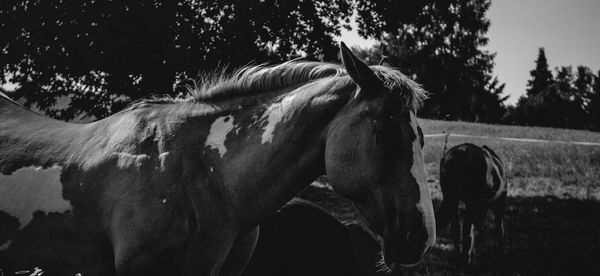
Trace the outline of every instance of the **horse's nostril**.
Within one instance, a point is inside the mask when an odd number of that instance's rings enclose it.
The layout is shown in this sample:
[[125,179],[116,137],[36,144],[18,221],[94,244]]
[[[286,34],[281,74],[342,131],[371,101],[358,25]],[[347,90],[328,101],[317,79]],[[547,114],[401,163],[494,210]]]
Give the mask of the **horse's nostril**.
[[423,256],[428,250],[431,246],[427,243],[428,238],[428,234],[426,231],[420,232],[422,231],[411,231],[406,234],[406,242],[407,248],[409,248],[413,253],[419,257]]

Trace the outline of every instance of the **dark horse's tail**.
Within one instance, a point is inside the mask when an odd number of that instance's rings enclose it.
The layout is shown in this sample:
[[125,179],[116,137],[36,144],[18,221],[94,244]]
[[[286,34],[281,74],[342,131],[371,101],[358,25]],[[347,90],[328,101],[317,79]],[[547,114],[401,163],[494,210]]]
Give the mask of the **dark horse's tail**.
[[450,135],[449,131],[448,133],[445,133],[445,138],[444,147],[442,153],[442,159],[446,153],[447,147],[448,138]]

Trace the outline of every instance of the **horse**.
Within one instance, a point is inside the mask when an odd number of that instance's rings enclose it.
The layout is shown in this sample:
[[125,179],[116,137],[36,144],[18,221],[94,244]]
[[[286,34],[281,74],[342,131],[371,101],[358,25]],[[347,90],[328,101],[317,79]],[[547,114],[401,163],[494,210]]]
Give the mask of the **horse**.
[[[501,262],[504,258],[504,230],[503,221],[507,192],[507,179],[506,172],[503,162],[495,152],[484,144],[482,148],[470,143],[464,143],[451,148],[444,154],[440,164],[440,184],[443,196],[443,200],[440,206],[436,211],[437,231],[442,230],[451,221],[455,252],[462,264],[470,264],[474,261],[476,240],[478,235],[482,230],[484,220],[489,209],[493,210],[494,214],[497,252]],[[463,202],[465,206],[465,212],[463,216],[462,235],[459,223],[459,202]],[[462,252],[461,248],[461,238],[462,240]]]
[[355,272],[354,265],[355,261],[352,254],[352,244],[348,233],[344,225],[324,209],[310,201],[295,198],[282,208],[272,217],[259,224],[260,232],[255,250],[243,274],[244,276],[263,275],[329,275],[334,276],[351,275]]
[[41,116],[2,96],[0,102],[0,266],[4,272],[37,268],[43,269],[47,274],[123,275],[240,275],[252,254],[259,234],[258,223],[273,214],[314,179],[325,173],[336,192],[350,199],[369,228],[385,241],[385,261],[391,265],[412,265],[422,259],[435,240],[435,219],[430,195],[426,185],[422,153],[423,139],[415,114],[427,94],[419,85],[395,69],[384,66],[368,66],[340,42],[342,64],[296,61],[273,65],[246,66],[230,74],[215,74],[205,80],[185,99],[159,98],[142,100],[109,117],[87,124],[61,122]]
[[278,211],[275,215],[260,223],[260,232],[257,245],[248,265],[244,271],[242,276],[265,275],[312,275],[317,276],[354,275],[358,276],[377,275],[396,275],[394,271],[381,261],[381,246],[373,236],[359,224],[344,225],[328,211],[313,202],[299,198],[295,198]]

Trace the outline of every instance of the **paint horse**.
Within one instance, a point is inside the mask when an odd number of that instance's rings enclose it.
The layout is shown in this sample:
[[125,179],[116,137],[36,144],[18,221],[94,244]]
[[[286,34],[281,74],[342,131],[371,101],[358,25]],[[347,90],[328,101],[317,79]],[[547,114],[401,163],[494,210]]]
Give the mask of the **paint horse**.
[[44,118],[0,96],[0,264],[5,273],[39,266],[46,274],[127,275],[238,275],[248,262],[257,240],[259,222],[272,215],[317,176],[327,174],[331,184],[338,193],[351,199],[372,230],[385,239],[385,257],[388,264],[406,265],[418,262],[435,240],[435,217],[425,180],[421,137],[415,112],[426,95],[420,86],[396,70],[385,66],[367,66],[341,43],[342,65],[296,61],[273,66],[252,66],[243,68],[228,76],[220,75],[206,81],[186,100],[158,99],[141,101],[107,118],[88,124],[67,123]]
[[[495,221],[495,232],[497,243],[498,255],[502,262],[504,258],[504,235],[503,220],[507,191],[507,180],[504,165],[496,153],[487,146],[480,147],[469,143],[465,143],[456,146],[445,152],[440,164],[440,184],[443,195],[443,201],[436,212],[436,217],[438,232],[452,220],[451,225],[456,252],[463,264],[471,264],[475,254],[475,243],[479,232],[481,232],[484,220],[489,209],[493,209]],[[463,202],[465,206],[462,228],[462,235],[459,223],[459,202]],[[462,252],[461,248],[461,238],[462,240]]]

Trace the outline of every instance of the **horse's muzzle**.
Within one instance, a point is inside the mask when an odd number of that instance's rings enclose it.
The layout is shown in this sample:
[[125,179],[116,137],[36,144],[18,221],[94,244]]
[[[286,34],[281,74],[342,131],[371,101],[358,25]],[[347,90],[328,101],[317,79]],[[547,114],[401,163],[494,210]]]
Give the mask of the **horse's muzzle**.
[[414,232],[410,232],[405,235],[399,235],[394,237],[398,239],[389,238],[384,241],[384,258],[386,263],[399,265],[403,267],[409,267],[418,264],[423,258],[426,253],[430,250],[431,246],[428,241],[429,241],[428,232],[424,230]]

